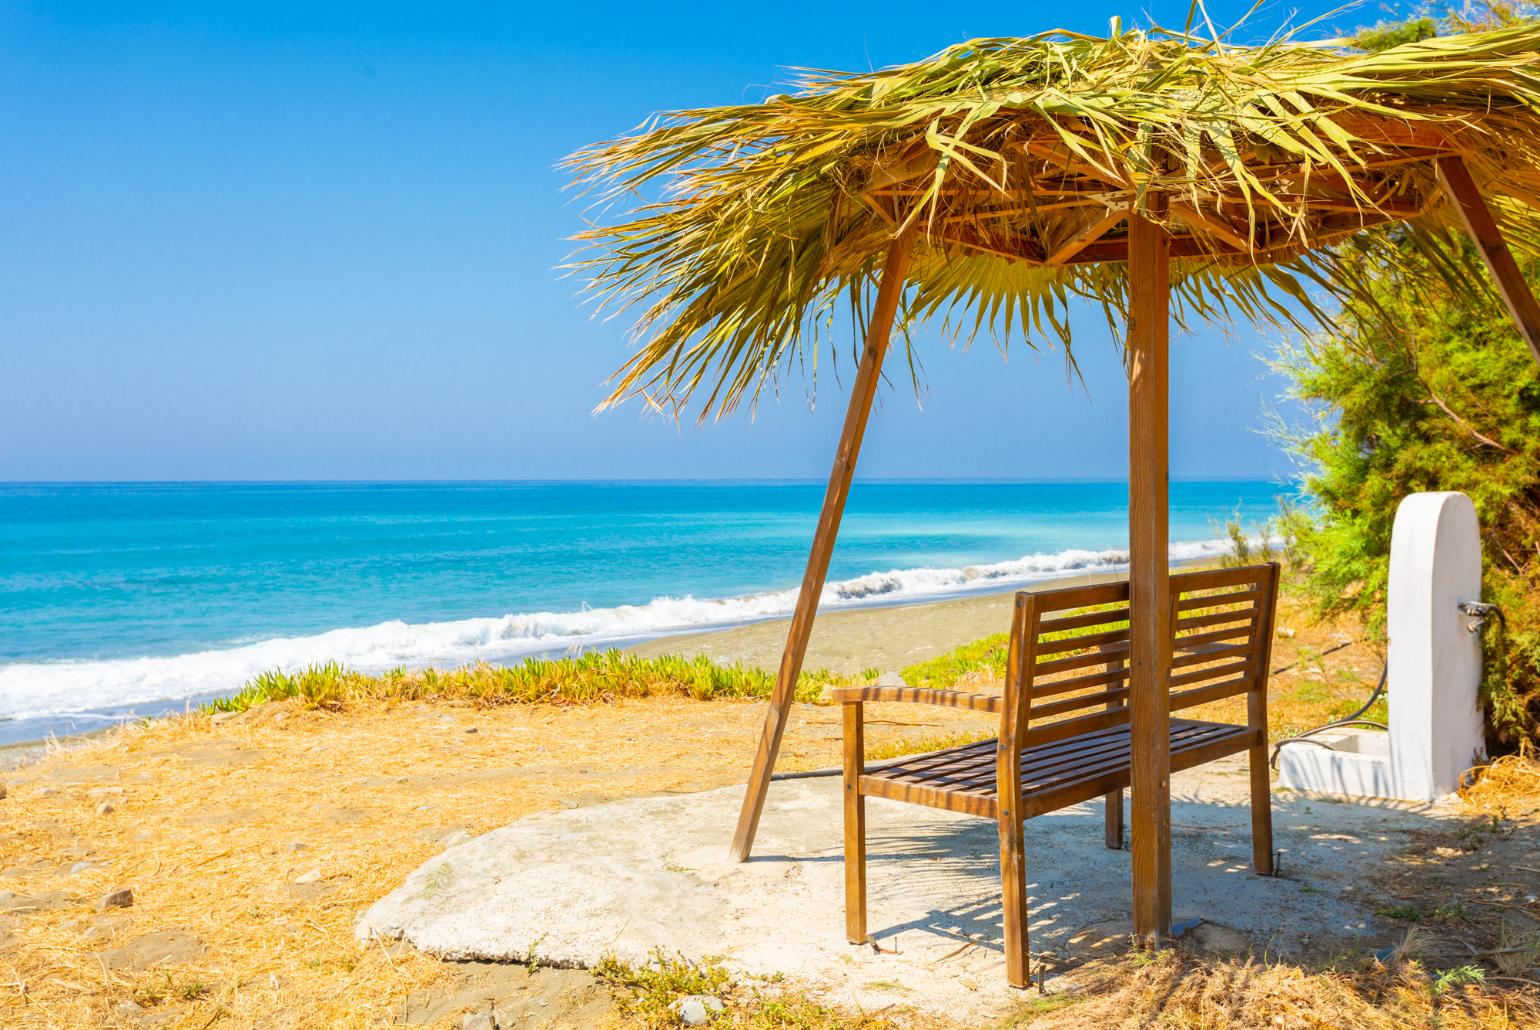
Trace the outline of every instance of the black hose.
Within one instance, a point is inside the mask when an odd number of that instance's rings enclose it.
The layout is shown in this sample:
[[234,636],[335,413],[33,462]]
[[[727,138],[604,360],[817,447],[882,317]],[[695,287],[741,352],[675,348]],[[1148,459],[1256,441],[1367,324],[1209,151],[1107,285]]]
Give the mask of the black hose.
[[1362,718],[1374,705],[1386,691],[1388,666],[1383,667],[1377,685],[1367,701],[1359,708],[1349,715],[1276,742],[1273,748],[1269,764],[1276,770],[1280,751],[1284,745],[1292,743],[1309,743],[1332,750],[1331,746],[1323,742],[1309,739],[1320,733],[1330,730],[1352,725],[1367,726],[1382,730],[1388,730],[1387,726],[1375,721]]

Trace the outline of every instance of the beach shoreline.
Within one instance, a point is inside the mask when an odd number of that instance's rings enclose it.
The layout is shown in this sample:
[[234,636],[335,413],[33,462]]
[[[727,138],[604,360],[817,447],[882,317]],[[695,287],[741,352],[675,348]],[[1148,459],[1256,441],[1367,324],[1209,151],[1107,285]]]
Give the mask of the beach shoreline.
[[[224,694],[268,671],[292,672],[331,662],[364,673],[514,662],[606,647],[629,648],[663,636],[700,634],[790,616],[796,602],[820,491],[807,484],[387,484],[347,487],[326,484],[112,485],[10,489],[0,483],[0,534],[16,551],[26,572],[0,584],[16,613],[0,657],[0,743],[79,734],[126,717],[155,714]],[[824,584],[823,612],[984,596],[1127,563],[1127,489],[1118,483],[860,483]],[[1180,559],[1223,553],[1236,524],[1263,533],[1282,487],[1269,481],[1173,483],[1171,498],[1171,554]]]
[[[873,667],[896,672],[905,665],[1008,628],[1013,590],[955,598],[828,611],[819,614],[804,667],[852,675]],[[773,671],[778,667],[790,617],[780,617],[736,625],[598,645],[588,650],[616,649],[645,657],[679,654],[686,656],[704,655],[721,664],[748,663]],[[40,759],[51,748],[67,748],[90,742],[124,724],[178,715],[199,705],[197,700],[169,699],[162,703],[140,706],[141,711],[78,733],[52,734],[0,743],[0,771]],[[1084,574],[1031,585],[1032,590],[1092,581]],[[77,717],[60,717],[58,724],[71,724]],[[545,657],[560,657],[569,652],[556,651]],[[234,694],[242,685],[236,684],[227,693]],[[221,695],[207,695],[203,702]]]
[[[1010,627],[1012,599],[1018,591],[1040,591],[1107,582],[1125,577],[1123,570],[1062,575],[1007,589],[958,597],[823,611],[816,617],[802,667],[807,670],[825,670],[842,675],[857,675],[867,670],[893,673],[989,635],[1006,632]],[[654,638],[624,649],[645,658],[673,653],[689,657],[701,655],[721,664],[741,662],[774,672],[780,664],[790,620],[789,616],[735,626]],[[1187,566],[1195,562],[1173,561],[1172,567]]]
[[[803,666],[806,670],[824,670],[841,675],[857,675],[868,670],[891,673],[1009,628],[1011,600],[1019,590],[1037,591],[1112,581],[1127,574],[1120,570],[1065,574],[1005,589],[958,596],[826,610],[818,613]],[[604,642],[582,650],[616,649],[643,657],[669,655],[704,656],[717,663],[755,665],[773,673],[779,666],[791,617],[783,616],[720,627],[655,636],[640,640]],[[180,715],[242,688],[237,683],[227,691],[146,703],[88,730],[60,733],[54,727],[78,725],[79,715],[26,721],[42,726],[38,736],[0,742],[0,771],[36,761],[52,748],[67,749],[86,744],[125,724]],[[1211,558],[1172,561],[1173,569],[1211,562]],[[560,658],[572,651],[555,651],[533,657]]]

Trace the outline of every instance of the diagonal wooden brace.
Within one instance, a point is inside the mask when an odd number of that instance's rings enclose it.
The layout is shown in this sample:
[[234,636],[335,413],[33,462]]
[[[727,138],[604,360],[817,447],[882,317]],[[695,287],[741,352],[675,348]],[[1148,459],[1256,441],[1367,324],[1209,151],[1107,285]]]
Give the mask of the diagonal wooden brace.
[[1436,167],[1441,184],[1458,211],[1463,225],[1480,252],[1516,327],[1527,343],[1536,361],[1540,364],[1540,305],[1523,277],[1489,208],[1482,197],[1462,158],[1455,156],[1437,158]]
[[907,273],[918,222],[917,218],[893,240],[888,252],[833,467],[777,677],[730,851],[732,861],[745,861],[750,854],[799,676],[874,397]]

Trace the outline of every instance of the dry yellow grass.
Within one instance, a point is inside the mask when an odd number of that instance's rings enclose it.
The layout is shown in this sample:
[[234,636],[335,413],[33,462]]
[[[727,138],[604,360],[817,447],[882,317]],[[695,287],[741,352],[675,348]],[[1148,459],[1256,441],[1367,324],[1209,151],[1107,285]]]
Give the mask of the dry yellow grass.
[[1476,772],[1473,783],[1461,791],[1461,797],[1477,811],[1499,818],[1513,818],[1533,816],[1540,812],[1540,765],[1526,747],[1523,753],[1501,756]]
[[1161,1027],[1219,1030],[1242,1027],[1275,1030],[1394,1030],[1416,1027],[1443,1030],[1519,1030],[1540,1025],[1540,993],[1481,984],[1459,984],[1435,993],[1430,979],[1417,963],[1405,962],[1388,967],[1375,964],[1348,970],[1313,970],[1292,964],[1245,961],[1205,961],[1174,950],[1151,957],[1110,961],[1097,971],[1094,981],[1071,1004],[1051,998],[1027,1009],[1007,1026],[1048,1030]]
[[[756,703],[656,699],[613,705],[486,708],[418,702],[357,706],[339,712],[304,709],[294,702],[264,705],[218,723],[202,716],[155,722],[8,775],[12,795],[0,804],[7,826],[0,838],[0,889],[55,901],[49,910],[0,916],[0,1027],[134,1026],[138,1018],[117,1011],[129,1000],[166,1019],[165,1026],[342,1027],[380,1025],[399,1018],[413,992],[428,991],[448,976],[442,964],[403,950],[361,949],[352,935],[353,918],[441,847],[434,839],[459,827],[476,834],[534,812],[634,795],[705,789],[739,781],[749,761],[763,708]],[[831,707],[799,706],[797,729],[788,739],[785,768],[823,767],[838,760],[839,712]],[[197,940],[197,955],[153,969],[110,968],[103,954],[169,930]],[[920,728],[957,726],[951,712],[878,712],[875,741]],[[92,904],[118,886],[134,889],[133,907],[99,914]]]

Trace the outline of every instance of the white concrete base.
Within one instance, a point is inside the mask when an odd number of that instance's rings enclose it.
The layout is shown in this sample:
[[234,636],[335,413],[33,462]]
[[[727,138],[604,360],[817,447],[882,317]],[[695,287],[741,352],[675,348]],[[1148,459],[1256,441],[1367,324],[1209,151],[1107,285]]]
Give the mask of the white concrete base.
[[1320,734],[1311,739],[1330,746],[1331,750],[1308,743],[1296,743],[1285,746],[1279,754],[1279,787],[1315,793],[1374,798],[1395,798],[1390,757],[1390,738],[1387,733],[1374,731],[1339,731]]
[[[826,778],[773,783],[753,860],[740,865],[727,861],[727,844],[744,788],[630,800],[530,817],[457,846],[430,860],[359,918],[361,938],[402,939],[443,958],[521,961],[533,956],[546,965],[592,966],[607,955],[644,963],[656,948],[697,961],[714,957],[745,981],[784,976],[818,997],[868,1011],[895,1004],[944,1014],[962,1023],[993,1024],[1024,996],[1005,986],[997,832],[994,822],[881,799],[868,801],[870,929],[882,950],[849,945],[844,931],[840,780]],[[1283,853],[1281,878],[1258,877],[1250,871],[1248,781],[1243,761],[1232,759],[1172,776],[1174,918],[1202,917],[1268,954],[1381,947],[1390,937],[1374,935],[1372,908],[1353,897],[1364,868],[1412,845],[1415,833],[1436,825],[1443,812],[1391,804],[1344,804],[1296,795],[1274,799],[1275,842]],[[1104,848],[1102,804],[1095,802],[1030,820],[1025,827],[1033,960],[1048,959],[1048,990],[1072,989],[1081,962],[1127,950],[1131,904],[1129,854]]]

